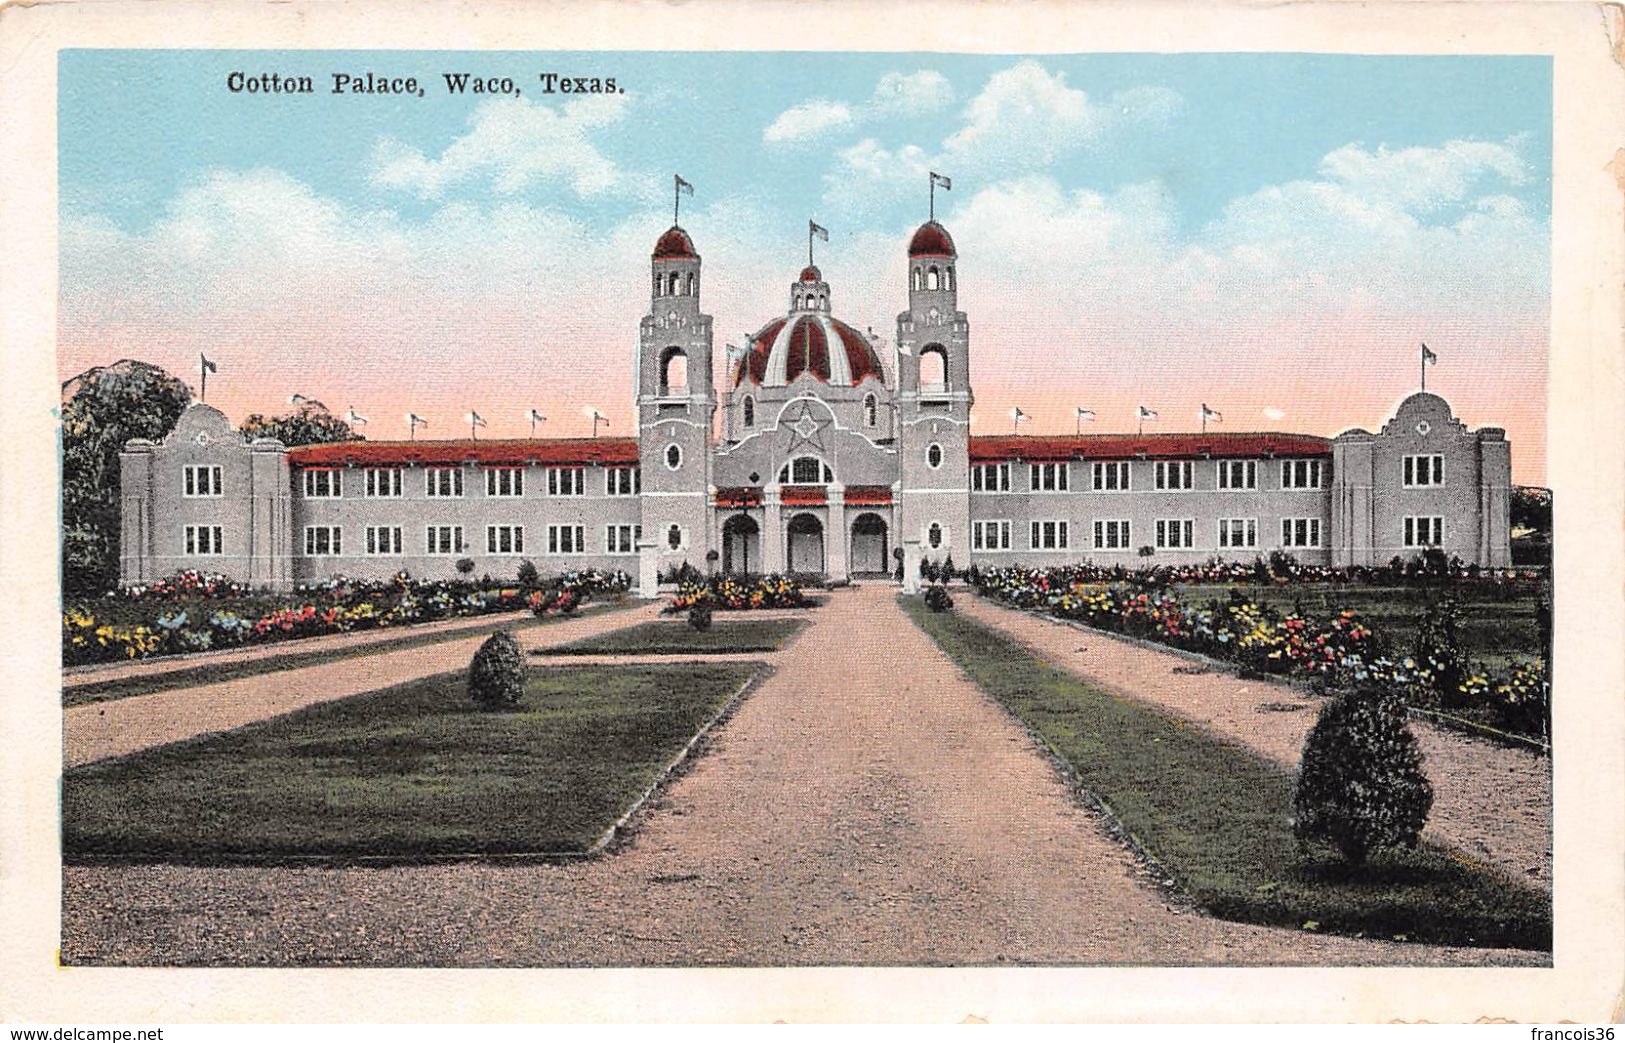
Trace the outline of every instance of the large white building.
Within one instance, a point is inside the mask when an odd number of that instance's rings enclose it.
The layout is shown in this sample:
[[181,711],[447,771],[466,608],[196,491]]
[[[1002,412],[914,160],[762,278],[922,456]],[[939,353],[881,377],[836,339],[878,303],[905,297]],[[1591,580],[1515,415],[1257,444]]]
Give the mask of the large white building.
[[968,564],[1119,562],[1129,565],[1255,558],[1281,549],[1308,563],[1373,565],[1433,547],[1486,568],[1510,565],[1510,447],[1501,428],[1468,429],[1436,394],[1414,393],[1375,433],[1356,428],[1332,438],[1273,432],[1150,435],[976,436],[971,434],[971,324],[958,305],[958,254],[948,230],[931,220],[908,243],[908,281],[892,349],[834,317],[831,284],[810,264],[791,282],[787,309],[764,324],[728,369],[717,401],[712,318],[701,311],[702,260],[688,233],[674,225],[652,250],[648,310],[639,327],[637,438],[349,442],[289,449],[269,439],[248,442],[212,407],[194,403],[164,442],[131,441],[122,455],[122,580],[134,584],[196,567],[272,588],[331,575],[451,577],[458,559],[472,558],[478,573],[509,575],[528,557],[545,573],[588,566],[639,570],[640,556],[661,572],[684,563],[736,572],[798,571],[838,578],[891,572],[897,547],[916,541],[923,555]]

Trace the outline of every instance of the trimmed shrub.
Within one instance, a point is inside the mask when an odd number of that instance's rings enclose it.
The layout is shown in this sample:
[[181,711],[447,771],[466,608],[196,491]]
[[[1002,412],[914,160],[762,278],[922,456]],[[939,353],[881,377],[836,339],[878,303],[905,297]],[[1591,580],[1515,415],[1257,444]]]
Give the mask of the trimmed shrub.
[[520,564],[517,573],[517,582],[522,586],[528,588],[536,588],[540,582],[540,575],[536,565],[528,559],[523,559]]
[[474,560],[471,558],[464,557],[457,560],[455,564],[455,568],[458,573],[465,578],[471,576],[476,566]]
[[482,709],[494,711],[512,710],[518,707],[525,691],[526,676],[523,657],[518,642],[509,631],[496,631],[482,644],[473,657],[468,673],[468,689],[472,701]]
[[713,611],[709,603],[705,601],[699,601],[691,605],[688,611],[688,626],[697,631],[708,631],[712,624],[712,617]]
[[927,608],[934,612],[944,612],[950,610],[953,605],[953,599],[944,586],[932,585],[926,589],[924,596],[924,602]]
[[1433,791],[1422,769],[1422,750],[1408,724],[1405,708],[1396,691],[1368,682],[1338,697],[1325,707],[1305,743],[1296,785],[1294,831],[1300,842],[1319,841],[1335,847],[1349,865],[1360,866],[1371,852],[1386,847],[1415,847],[1432,805]]
[[1414,657],[1426,688],[1442,707],[1452,709],[1462,707],[1469,699],[1463,685],[1467,678],[1467,669],[1459,638],[1459,610],[1453,598],[1442,597],[1430,604],[1417,632]]
[[939,581],[945,584],[950,582],[957,576],[957,571],[950,552],[945,558],[940,566],[939,573]]

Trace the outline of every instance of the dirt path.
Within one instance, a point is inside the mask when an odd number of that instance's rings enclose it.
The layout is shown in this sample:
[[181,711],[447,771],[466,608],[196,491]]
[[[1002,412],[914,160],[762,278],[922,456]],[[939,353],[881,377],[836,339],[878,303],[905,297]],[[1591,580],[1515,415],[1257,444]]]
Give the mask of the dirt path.
[[366,869],[74,867],[65,870],[63,945],[67,963],[587,965],[987,964],[1541,963],[1539,954],[1447,949],[1363,941],[1227,923],[1170,907],[1090,813],[1080,806],[1026,736],[902,615],[887,584],[835,593],[797,640],[775,658],[776,670],[715,734],[707,751],[654,803],[628,847],[598,860],[566,865],[468,865]]
[[[464,669],[485,635],[261,674],[250,677],[81,705],[64,710],[64,764],[72,766],[205,734],[223,731],[321,702],[367,692],[443,672]],[[664,602],[654,601],[626,610],[595,613],[515,631],[522,647],[528,650],[584,638],[655,618]]]
[[[1056,665],[1109,690],[1158,706],[1281,764],[1294,767],[1323,700],[1299,689],[1269,681],[1243,680],[1218,668],[1206,673],[1188,657],[1123,640],[1102,632],[1080,629],[982,599],[967,591],[955,604],[968,615],[1013,636]],[[1412,720],[1412,727],[1425,753],[1425,766],[1436,795],[1426,835],[1497,867],[1510,876],[1551,891],[1551,776],[1549,758]]]

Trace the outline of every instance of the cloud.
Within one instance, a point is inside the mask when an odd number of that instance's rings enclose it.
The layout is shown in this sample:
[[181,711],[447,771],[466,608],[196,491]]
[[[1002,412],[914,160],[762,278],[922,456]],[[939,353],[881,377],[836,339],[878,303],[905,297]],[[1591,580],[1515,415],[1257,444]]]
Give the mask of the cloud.
[[1267,419],[1273,421],[1278,421],[1284,419],[1287,414],[1282,410],[1273,406],[1267,406],[1262,411],[1262,415]]
[[871,109],[877,113],[917,116],[936,112],[950,104],[954,96],[953,88],[945,76],[934,70],[921,70],[910,75],[894,71],[886,73],[878,82],[871,98]]
[[1347,187],[1359,196],[1417,212],[1426,212],[1464,200],[1472,188],[1495,180],[1511,185],[1524,185],[1529,179],[1528,167],[1511,142],[1452,140],[1439,147],[1410,147],[1392,151],[1383,145],[1372,151],[1351,143],[1324,156],[1318,170],[1325,179]]
[[1082,91],[1067,85],[1064,74],[1048,72],[1038,61],[1026,60],[992,75],[980,93],[966,107],[963,125],[944,140],[943,153],[956,167],[981,169],[996,163],[1003,170],[1015,165],[1028,170],[1050,166],[1058,156],[1094,144],[1107,130],[1131,123],[1164,123],[1180,110],[1181,95],[1164,87],[1142,86],[1115,93],[1099,103]]
[[820,100],[814,100],[791,108],[782,113],[763,131],[763,139],[768,142],[778,143],[806,141],[836,129],[842,129],[852,126],[854,122],[852,110],[845,104]]
[[595,197],[626,188],[623,172],[592,141],[592,131],[620,122],[628,107],[628,95],[607,94],[581,97],[555,105],[518,98],[491,99],[480,104],[471,115],[469,129],[434,158],[393,138],[384,137],[375,144],[370,178],[373,184],[412,191],[424,198],[436,198],[449,187],[477,179],[487,179],[498,194],[512,195],[544,183],[564,183],[579,197]]

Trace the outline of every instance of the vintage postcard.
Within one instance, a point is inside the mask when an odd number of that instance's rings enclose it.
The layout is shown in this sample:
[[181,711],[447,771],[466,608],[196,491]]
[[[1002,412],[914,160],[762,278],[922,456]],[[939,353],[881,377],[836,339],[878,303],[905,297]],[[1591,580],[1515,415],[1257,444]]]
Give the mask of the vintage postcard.
[[[6,1016],[250,1020],[631,1018],[1277,1020],[1602,1020],[1619,1013],[1621,918],[1621,458],[1618,12],[1581,4],[1288,7],[699,4],[44,6],[0,13],[6,158],[7,578],[30,591],[17,605],[6,899],[19,909]],[[388,984],[405,967],[438,972],[364,997],[351,975]]]

